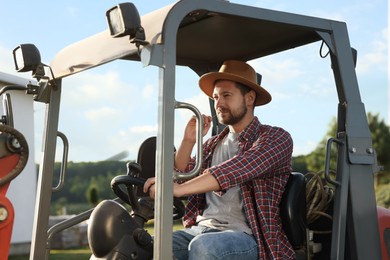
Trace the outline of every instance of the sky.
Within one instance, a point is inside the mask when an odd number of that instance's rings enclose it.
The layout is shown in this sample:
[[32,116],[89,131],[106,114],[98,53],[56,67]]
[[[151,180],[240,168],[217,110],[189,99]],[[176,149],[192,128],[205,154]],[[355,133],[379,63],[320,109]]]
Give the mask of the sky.
[[[68,160],[76,162],[105,160],[119,153],[127,152],[129,161],[136,158],[139,145],[149,136],[156,135],[157,123],[158,69],[151,66],[143,68],[141,64],[134,62],[115,61],[100,67],[64,79],[62,93],[59,130],[66,135],[70,143]],[[263,76],[262,84],[271,94],[274,100],[268,105],[256,108],[256,114],[262,123],[282,127],[291,133],[294,141],[294,155],[309,154],[324,137],[331,121],[337,114],[338,100],[329,58],[322,59],[319,55],[320,43],[315,43],[289,51],[248,62]],[[389,124],[390,113],[389,109],[388,36],[388,4],[386,0],[360,0],[340,1],[332,0],[324,2],[306,0],[298,1],[244,0],[230,2],[234,3],[324,18],[346,22],[352,47],[358,50],[358,58],[356,70],[361,96],[367,112],[377,114]],[[60,1],[38,0],[34,1],[8,0],[2,2],[2,11],[0,17],[0,71],[30,79],[31,73],[16,73],[14,69],[12,51],[18,45],[24,43],[34,43],[40,51],[43,63],[50,64],[58,51],[72,43],[105,30],[107,26],[105,16],[105,11],[121,2],[111,1]],[[176,88],[176,100],[196,105],[202,113],[209,114],[208,98],[198,89],[198,75],[188,69],[179,67],[177,71]],[[35,161],[40,162],[45,106],[40,103],[34,103],[34,116]],[[173,2],[165,0],[135,0],[134,2],[141,16]],[[180,143],[184,127],[192,113],[178,109],[175,113],[175,146]],[[57,158],[61,157],[62,144],[58,143]]]

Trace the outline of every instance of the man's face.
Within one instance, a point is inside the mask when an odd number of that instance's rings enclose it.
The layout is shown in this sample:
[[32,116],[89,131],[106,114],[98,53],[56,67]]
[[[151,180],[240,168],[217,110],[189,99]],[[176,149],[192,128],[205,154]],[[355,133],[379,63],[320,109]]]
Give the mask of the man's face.
[[246,100],[240,90],[233,81],[227,80],[220,80],[216,82],[213,93],[214,104],[217,116],[220,123],[226,125],[234,125],[241,121],[248,112]]

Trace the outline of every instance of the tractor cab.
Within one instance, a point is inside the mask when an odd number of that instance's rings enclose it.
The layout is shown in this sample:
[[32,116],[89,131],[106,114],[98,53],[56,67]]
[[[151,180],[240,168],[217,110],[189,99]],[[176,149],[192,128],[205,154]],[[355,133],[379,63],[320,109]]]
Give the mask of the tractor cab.
[[[96,258],[111,259],[120,259],[116,249],[129,242],[138,250],[136,254],[128,248],[130,255],[127,259],[172,259],[172,217],[181,206],[174,207],[172,192],[174,180],[185,180],[198,175],[202,161],[201,151],[202,137],[200,131],[197,136],[197,167],[187,176],[174,171],[174,139],[175,109],[188,109],[195,114],[200,128],[202,121],[201,113],[194,105],[176,100],[176,67],[187,67],[199,75],[217,70],[225,60],[251,61],[317,42],[327,47],[338,98],[337,113],[337,135],[328,141],[328,148],[326,152],[325,179],[335,187],[334,199],[331,213],[333,218],[328,253],[331,259],[380,259],[387,256],[383,231],[389,218],[384,214],[379,223],[375,198],[373,176],[378,168],[366,116],[365,108],[361,99],[355,69],[357,53],[350,45],[346,24],[342,22],[242,5],[220,0],[181,0],[158,10],[141,16],[133,3],[122,3],[106,11],[108,29],[63,48],[55,57],[48,66],[41,63],[38,49],[33,44],[22,44],[13,50],[17,71],[31,71],[38,83],[33,89],[34,100],[46,104],[46,115],[43,151],[39,174],[37,199],[30,259],[48,259],[51,239],[55,233],[90,217],[93,223],[90,228],[90,244]],[[58,127],[61,93],[68,90],[63,79],[117,60],[124,62],[138,62],[147,67],[153,66],[159,70],[159,86],[157,120],[158,127],[155,142],[155,156],[148,156],[149,160],[154,163],[157,191],[152,213],[150,204],[146,201],[138,201],[135,186],[142,185],[142,168],[136,164],[128,166],[128,174],[113,180],[113,189],[120,198],[132,204],[133,212],[129,215],[118,202],[108,201],[48,230],[48,223]],[[310,253],[305,217],[304,186],[305,179],[298,173],[292,175],[281,207],[286,231],[292,244],[296,243],[296,250],[303,250],[304,258],[317,257]],[[335,177],[329,173],[330,146],[337,146],[337,167]],[[153,216],[155,220],[153,241],[142,229],[144,221]],[[218,134],[223,128],[216,119],[211,99],[210,112],[213,116],[212,135]],[[98,240],[99,236],[106,237],[108,231],[116,237],[106,244]],[[117,226],[111,230],[105,229],[114,219],[123,219],[123,223],[112,222]],[[96,226],[103,225],[103,229],[92,229]],[[135,99],[137,93],[131,93]]]

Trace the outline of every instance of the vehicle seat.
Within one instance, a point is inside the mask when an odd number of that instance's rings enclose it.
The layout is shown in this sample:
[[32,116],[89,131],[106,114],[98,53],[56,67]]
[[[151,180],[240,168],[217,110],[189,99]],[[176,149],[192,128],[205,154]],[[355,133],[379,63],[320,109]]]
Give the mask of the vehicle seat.
[[[139,177],[145,179],[147,179],[155,176],[155,169],[156,147],[156,138],[157,137],[153,136],[148,138],[140,145],[138,153],[137,162],[141,166],[142,170]],[[143,189],[137,187],[136,192],[136,196],[141,198],[144,197],[149,197],[149,195],[143,192]]]
[[292,172],[289,178],[284,191],[280,205],[280,212],[283,228],[290,242],[297,254],[297,259],[300,259],[302,257],[298,257],[298,252],[300,256],[305,249],[306,235],[306,229],[307,225],[306,216],[306,183],[304,175],[301,173],[296,172]]

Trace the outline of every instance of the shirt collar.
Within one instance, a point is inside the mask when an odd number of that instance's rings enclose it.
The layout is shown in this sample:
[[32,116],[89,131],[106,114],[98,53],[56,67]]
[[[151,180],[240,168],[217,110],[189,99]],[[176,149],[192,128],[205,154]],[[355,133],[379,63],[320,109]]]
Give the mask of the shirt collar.
[[258,131],[261,125],[261,124],[257,117],[255,116],[251,123],[242,131],[238,137],[238,139],[240,142],[245,141],[247,142],[254,138],[254,137]]
[[[255,115],[254,118],[250,124],[239,134],[238,139],[239,142],[245,141],[247,142],[251,140],[259,130],[261,124],[259,120]],[[219,136],[220,136],[219,140],[224,138],[229,132],[229,127],[225,127]]]

